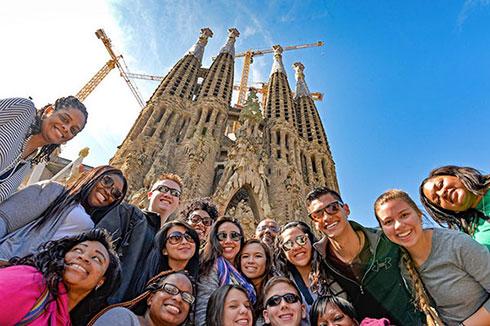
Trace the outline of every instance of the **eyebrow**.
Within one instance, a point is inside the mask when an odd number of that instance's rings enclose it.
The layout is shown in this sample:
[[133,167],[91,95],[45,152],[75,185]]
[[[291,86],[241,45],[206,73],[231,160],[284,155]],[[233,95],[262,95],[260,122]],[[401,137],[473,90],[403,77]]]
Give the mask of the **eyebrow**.
[[105,257],[104,252],[103,254],[100,250],[96,249],[95,252],[102,256],[105,262],[107,260],[106,255]]

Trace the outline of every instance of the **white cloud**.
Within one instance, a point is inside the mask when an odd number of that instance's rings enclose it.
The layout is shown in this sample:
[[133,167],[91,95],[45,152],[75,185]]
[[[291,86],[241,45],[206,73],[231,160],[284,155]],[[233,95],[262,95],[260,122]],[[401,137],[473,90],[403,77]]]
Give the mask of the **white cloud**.
[[[31,0],[27,1],[4,1],[0,6],[0,28],[3,32],[0,37],[3,46],[0,67],[2,73],[0,81],[0,97],[24,96],[32,96],[37,108],[60,97],[76,93],[109,59],[108,53],[100,40],[94,34],[96,29],[103,28],[111,39],[116,53],[123,53],[126,59],[130,59],[130,54],[125,52],[125,35],[112,14],[110,3],[96,0],[74,1],[41,1]],[[72,159],[76,157],[79,150],[86,146],[91,147],[91,154],[87,157],[86,163],[96,165],[106,163],[114,153],[117,145],[122,141],[140,110],[128,87],[115,68],[101,83],[85,101],[89,114],[88,124],[81,134],[67,144],[63,149],[62,156]]]
[[457,21],[457,25],[459,29],[461,29],[463,25],[470,15],[474,10],[481,6],[489,6],[490,4],[490,0],[466,0],[463,5],[463,6],[458,15]]

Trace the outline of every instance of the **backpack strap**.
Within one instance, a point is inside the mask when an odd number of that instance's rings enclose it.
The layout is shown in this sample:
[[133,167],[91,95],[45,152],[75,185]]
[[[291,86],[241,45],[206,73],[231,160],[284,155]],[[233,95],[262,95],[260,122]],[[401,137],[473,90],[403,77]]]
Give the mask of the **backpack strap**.
[[48,287],[46,287],[34,304],[30,311],[15,325],[18,326],[22,326],[27,325],[31,323],[43,314],[48,303],[50,298],[50,293],[48,289]]

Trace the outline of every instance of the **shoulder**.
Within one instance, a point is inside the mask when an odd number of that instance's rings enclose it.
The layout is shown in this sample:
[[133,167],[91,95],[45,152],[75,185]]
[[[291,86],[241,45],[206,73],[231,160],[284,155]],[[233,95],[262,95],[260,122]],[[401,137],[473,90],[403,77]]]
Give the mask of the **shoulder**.
[[132,311],[126,308],[120,307],[115,307],[108,310],[97,319],[93,325],[118,325],[131,326],[140,325],[138,318]]
[[24,98],[8,98],[0,100],[0,112],[16,114],[20,115],[24,114],[31,115],[35,115],[36,111],[34,104],[31,100]]
[[482,245],[475,241],[472,237],[465,233],[457,230],[442,228],[432,228],[433,236],[432,234],[433,247],[438,248],[442,252],[458,252],[463,253],[469,250],[484,248],[486,248]]
[[37,293],[42,290],[44,282],[44,278],[41,272],[36,268],[32,266],[24,265],[16,265],[0,269],[0,287],[5,295],[6,292],[16,293],[20,291],[25,294],[27,289],[32,290],[29,292]]

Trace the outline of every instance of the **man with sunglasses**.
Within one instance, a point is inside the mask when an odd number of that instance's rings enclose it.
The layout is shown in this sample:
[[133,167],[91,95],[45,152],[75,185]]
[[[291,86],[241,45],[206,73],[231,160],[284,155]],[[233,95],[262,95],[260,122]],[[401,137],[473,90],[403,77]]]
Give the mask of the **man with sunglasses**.
[[302,301],[299,291],[293,282],[289,278],[276,276],[270,279],[264,287],[264,306],[263,315],[265,323],[272,326],[294,326],[307,325],[306,316],[306,308]]
[[111,234],[114,241],[115,248],[120,257],[122,270],[122,274],[121,285],[114,295],[109,298],[109,303],[114,303],[128,300],[130,286],[142,271],[144,267],[140,262],[148,255],[151,250],[156,234],[178,208],[183,186],[181,178],[176,174],[166,173],[159,176],[158,180],[153,184],[148,193],[149,204],[147,210],[141,210],[135,206],[125,203],[120,205],[107,214],[96,226],[107,229]]
[[187,205],[181,213],[181,220],[186,222],[194,228],[198,234],[201,245],[201,249],[205,245],[207,237],[212,227],[218,216],[218,212],[217,208],[214,204],[209,201],[209,198],[202,198],[194,201]]
[[347,293],[358,314],[359,320],[366,317],[385,318],[398,325],[422,325],[422,314],[417,312],[410,293],[402,278],[399,266],[400,260],[400,248],[388,240],[379,229],[367,228],[355,222],[347,220],[350,210],[337,192],[326,187],[317,187],[307,195],[306,202],[308,214],[318,231],[323,234],[323,238],[313,245],[323,259],[323,267],[329,275],[333,277]]
[[269,218],[261,221],[257,226],[255,233],[255,238],[261,240],[265,244],[271,249],[273,249],[273,245],[276,237],[280,230],[278,223],[274,220]]

